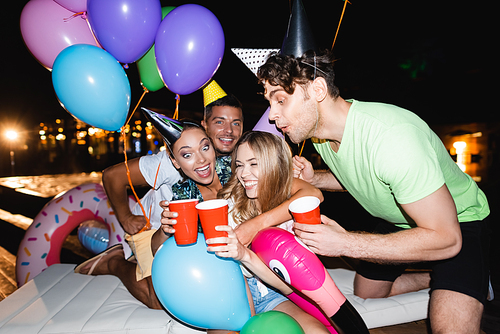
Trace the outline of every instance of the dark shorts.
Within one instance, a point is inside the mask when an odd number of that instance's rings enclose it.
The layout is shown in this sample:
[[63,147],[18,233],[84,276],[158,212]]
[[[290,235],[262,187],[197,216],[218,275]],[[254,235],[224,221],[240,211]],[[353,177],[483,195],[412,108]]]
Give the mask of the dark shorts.
[[[489,271],[489,250],[490,234],[488,224],[488,218],[482,221],[460,223],[463,238],[461,251],[455,257],[444,260],[420,263],[416,266],[419,268],[425,267],[431,270],[431,281],[430,286],[431,290],[441,289],[459,292],[475,298],[484,304],[488,293]],[[364,261],[360,261],[356,269],[357,273],[366,278],[374,280],[393,281],[399,276],[410,266],[408,265],[382,265]],[[399,231],[403,229],[386,222],[379,222],[374,230],[375,233],[386,234]]]

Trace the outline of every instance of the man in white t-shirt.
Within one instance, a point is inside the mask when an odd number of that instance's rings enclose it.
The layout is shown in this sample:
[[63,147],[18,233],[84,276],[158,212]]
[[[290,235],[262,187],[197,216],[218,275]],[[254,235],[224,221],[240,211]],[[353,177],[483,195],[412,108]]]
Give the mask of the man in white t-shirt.
[[[172,199],[172,186],[182,178],[173,165],[166,151],[162,151],[157,154],[134,159],[127,161],[131,183],[135,186],[150,186],[151,188],[141,200],[142,208],[137,204],[131,211],[129,206],[128,195],[129,180],[125,163],[121,163],[110,167],[104,170],[102,179],[105,190],[118,220],[127,234],[126,239],[134,254],[136,261],[126,261],[124,257],[128,258],[127,250],[114,246],[77,266],[74,272],[89,275],[113,275],[119,278],[131,294],[150,308],[157,309],[163,309],[154,291],[151,276],[151,265],[153,257],[151,246],[151,236],[160,226],[161,214],[164,210],[158,205],[162,201]],[[232,95],[228,95],[213,81],[204,91],[205,114],[202,123],[218,155],[227,155],[231,154],[237,141],[241,137],[243,128],[243,117],[241,104],[237,98]],[[214,88],[213,91],[205,94],[208,87]],[[200,332],[193,329],[185,329],[190,332]],[[174,326],[182,326],[174,320]],[[148,221],[145,216],[149,218],[150,226],[146,226]]]
[[[103,173],[102,181],[108,197],[118,220],[127,234],[125,237],[134,254],[136,262],[126,261],[122,256],[129,257],[130,250],[112,247],[93,258],[86,261],[75,268],[76,273],[97,275],[110,274],[118,277],[133,296],[151,308],[158,309],[162,308],[154,292],[151,279],[151,264],[153,257],[151,247],[151,235],[161,226],[160,221],[163,210],[158,203],[162,201],[172,199],[172,185],[181,180],[181,176],[172,163],[166,151],[162,151],[154,155],[149,155],[127,161],[131,182],[135,187],[144,186],[152,187],[141,200],[142,208],[137,203],[131,210],[129,206],[128,195],[129,180],[127,174],[127,168],[124,162],[107,168]],[[218,155],[230,155],[237,141],[241,137],[243,128],[243,120],[242,107],[240,101],[232,95],[228,95],[215,84],[216,88],[215,93],[206,95],[204,89],[205,115],[202,124],[213,143]],[[149,219],[150,226],[146,226]],[[214,81],[210,87],[214,87]],[[113,266],[108,265],[113,262]]]

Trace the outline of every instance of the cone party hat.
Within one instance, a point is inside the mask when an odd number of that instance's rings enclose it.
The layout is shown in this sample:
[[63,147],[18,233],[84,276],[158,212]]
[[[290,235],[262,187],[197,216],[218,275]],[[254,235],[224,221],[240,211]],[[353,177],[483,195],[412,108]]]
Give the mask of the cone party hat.
[[257,75],[258,68],[265,63],[269,55],[274,52],[279,52],[281,49],[256,49],[236,48],[232,48],[231,51],[251,70],[254,75]]
[[282,138],[284,138],[284,136],[282,132],[276,127],[275,123],[269,120],[269,117],[270,107],[268,107],[257,123],[252,130],[253,131],[257,131],[268,132],[276,135]]
[[302,56],[306,51],[313,50],[316,52],[320,51],[317,46],[308,21],[306,13],[301,0],[291,0],[292,4],[287,31],[283,41],[281,49],[257,49],[235,48],[231,49],[234,54],[256,75],[259,67],[264,64],[271,53],[279,51],[282,55],[292,55],[296,57]]
[[183,130],[183,126],[182,122],[175,120],[163,115],[142,107],[143,112],[148,121],[150,121],[163,138],[167,145],[170,147],[179,139]]
[[205,107],[209,104],[223,97],[227,96],[226,92],[221,88],[215,80],[213,80],[203,89],[204,107]]
[[284,55],[292,55],[296,57],[300,57],[307,51],[313,50],[317,52],[319,51],[316,45],[314,37],[308,21],[306,13],[301,0],[292,0],[292,7],[287,30],[281,49],[280,53]]

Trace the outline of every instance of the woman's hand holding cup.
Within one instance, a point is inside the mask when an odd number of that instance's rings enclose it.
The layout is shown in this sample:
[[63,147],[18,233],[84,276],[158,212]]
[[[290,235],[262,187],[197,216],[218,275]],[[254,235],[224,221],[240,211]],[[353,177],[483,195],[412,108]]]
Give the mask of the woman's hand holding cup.
[[[216,256],[227,258],[232,258],[240,262],[247,254],[248,249],[244,245],[240,243],[232,227],[228,225],[219,225],[214,227],[218,231],[222,231],[227,232],[228,236],[226,237],[218,237],[205,240],[208,246],[207,251],[211,252],[215,252]],[[216,244],[215,247],[211,245]]]
[[177,222],[176,219],[178,215],[177,212],[174,212],[170,211],[169,205],[169,201],[165,200],[160,202],[160,205],[163,209],[160,222],[161,222],[161,228],[163,232],[169,235],[173,234],[175,232],[175,228],[174,227]]

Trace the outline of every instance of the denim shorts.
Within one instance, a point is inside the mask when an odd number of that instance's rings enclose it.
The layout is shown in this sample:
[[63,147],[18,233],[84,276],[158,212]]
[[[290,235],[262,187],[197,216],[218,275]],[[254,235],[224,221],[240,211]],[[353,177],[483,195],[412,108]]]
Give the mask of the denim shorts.
[[246,279],[247,280],[253,300],[256,314],[262,313],[268,311],[273,310],[275,307],[283,302],[288,300],[287,298],[270,286],[266,285],[268,292],[265,296],[261,296],[261,294],[258,289],[257,280],[254,276]]

